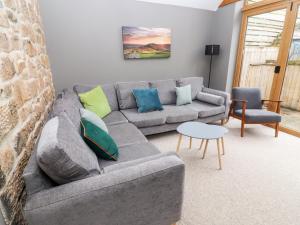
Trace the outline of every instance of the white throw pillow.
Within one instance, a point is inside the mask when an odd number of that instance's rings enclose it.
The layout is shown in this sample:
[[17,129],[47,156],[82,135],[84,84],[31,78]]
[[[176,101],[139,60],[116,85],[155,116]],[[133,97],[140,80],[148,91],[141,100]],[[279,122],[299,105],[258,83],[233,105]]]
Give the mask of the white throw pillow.
[[108,129],[106,125],[102,119],[96,114],[95,113],[84,108],[80,108],[81,119],[82,118],[83,118],[90,122],[94,124],[103,130],[107,133],[109,133],[108,130]]
[[176,96],[177,94],[176,105],[178,106],[182,105],[191,104],[192,102],[191,85],[187,85],[183,87],[176,87]]

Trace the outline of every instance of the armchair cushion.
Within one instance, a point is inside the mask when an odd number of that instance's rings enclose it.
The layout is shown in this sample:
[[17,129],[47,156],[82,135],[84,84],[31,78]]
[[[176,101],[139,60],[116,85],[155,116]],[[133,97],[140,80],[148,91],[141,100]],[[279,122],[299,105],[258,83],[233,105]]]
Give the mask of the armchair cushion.
[[[272,123],[281,122],[281,115],[274,112],[264,110],[250,109],[246,109],[245,113],[246,121],[246,122],[261,123]],[[242,117],[242,109],[240,109],[235,111],[235,114],[241,117]]]
[[[262,109],[261,97],[261,93],[259,88],[243,88],[237,87],[239,88],[233,88],[232,91],[232,99],[245,100],[247,101],[247,109]],[[242,104],[241,102],[237,102],[235,106],[235,110],[242,109]]]

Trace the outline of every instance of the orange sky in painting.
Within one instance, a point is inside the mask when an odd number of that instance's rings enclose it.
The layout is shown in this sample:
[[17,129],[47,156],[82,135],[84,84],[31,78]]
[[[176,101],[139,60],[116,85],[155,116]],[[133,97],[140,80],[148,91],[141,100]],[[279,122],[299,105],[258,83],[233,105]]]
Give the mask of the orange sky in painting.
[[127,44],[134,44],[145,45],[150,43],[161,44],[171,44],[171,40],[169,36],[165,36],[159,37],[155,36],[151,37],[133,37],[125,36],[124,39],[124,43]]
[[171,44],[170,30],[169,30],[161,28],[154,29],[156,28],[127,28],[131,30],[126,30],[125,34],[123,34],[123,40],[124,44],[141,45],[146,45],[150,43],[161,44]]

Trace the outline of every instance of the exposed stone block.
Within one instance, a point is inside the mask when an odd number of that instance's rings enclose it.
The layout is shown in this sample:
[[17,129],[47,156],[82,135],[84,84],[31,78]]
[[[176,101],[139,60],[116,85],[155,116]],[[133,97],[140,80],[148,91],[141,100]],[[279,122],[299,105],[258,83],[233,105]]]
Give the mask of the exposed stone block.
[[1,100],[5,100],[9,98],[10,96],[11,98],[12,92],[12,85],[0,85],[0,100],[3,99]]
[[16,10],[16,4],[15,0],[3,0],[5,6],[14,10]]
[[2,32],[0,32],[0,51],[7,52],[9,51],[9,41],[6,34]]
[[0,26],[3,27],[8,28],[9,26],[8,18],[7,18],[6,14],[2,9],[0,12]]
[[13,167],[15,158],[14,153],[14,152],[13,148],[7,145],[6,145],[0,149],[0,166],[1,172],[2,170],[4,174],[7,175],[10,173]]
[[17,73],[20,74],[23,72],[26,66],[25,61],[22,59],[18,59],[15,63],[15,68]]
[[0,124],[0,143],[6,135],[14,128],[17,123],[18,119],[18,116],[16,106],[12,103],[8,103],[6,104],[0,105],[0,119],[1,117]]
[[8,58],[10,57],[4,57],[0,58],[0,77],[2,80],[6,80],[10,79],[14,76],[15,72],[15,68],[13,62]]
[[33,45],[31,41],[29,40],[24,40],[23,42],[23,46],[27,54],[31,57],[35,56],[36,54],[36,50]]
[[6,11],[7,15],[7,16],[10,22],[11,21],[13,23],[17,23],[18,21],[18,20],[15,14],[13,14],[15,13],[9,10]]

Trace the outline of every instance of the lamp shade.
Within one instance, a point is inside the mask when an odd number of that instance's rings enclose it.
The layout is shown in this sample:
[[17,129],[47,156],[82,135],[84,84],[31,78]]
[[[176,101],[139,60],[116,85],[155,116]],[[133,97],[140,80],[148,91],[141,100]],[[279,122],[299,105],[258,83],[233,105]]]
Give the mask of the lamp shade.
[[220,45],[206,45],[205,50],[205,55],[219,55],[220,53]]

